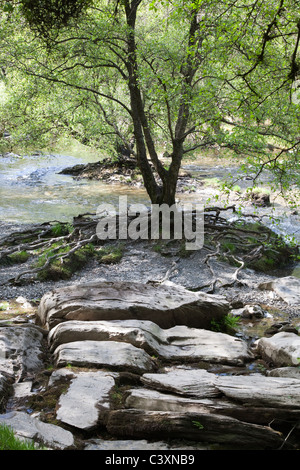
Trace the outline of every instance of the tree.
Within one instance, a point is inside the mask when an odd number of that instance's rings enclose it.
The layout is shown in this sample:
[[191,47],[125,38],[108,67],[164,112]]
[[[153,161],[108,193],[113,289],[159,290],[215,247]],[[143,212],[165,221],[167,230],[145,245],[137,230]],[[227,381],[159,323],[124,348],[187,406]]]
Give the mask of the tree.
[[[5,60],[8,69],[23,74],[40,89],[45,83],[52,84],[51,95],[61,103],[65,111],[64,122],[59,118],[59,123],[84,134],[91,124],[99,123],[99,135],[114,132],[135,156],[152,203],[174,204],[178,174],[184,155],[193,150],[213,143],[247,157],[258,174],[264,167],[273,170],[278,184],[290,183],[291,174],[298,162],[299,132],[297,124],[299,117],[299,106],[291,97],[298,74],[299,25],[297,3],[287,0],[267,2],[257,1],[246,4],[240,1],[173,0],[153,2],[147,0],[81,1],[71,3],[54,0],[42,2],[30,2],[23,0],[20,5],[5,13],[5,22],[9,18],[24,29],[13,34],[16,40],[6,39]],[[166,142],[166,150],[170,157],[170,163],[167,169],[159,155],[162,142]],[[24,37],[25,19],[35,36]],[[129,140],[133,132],[135,139],[135,150],[130,149]],[[67,106],[61,98],[67,89]],[[44,6],[36,11],[36,5]]]

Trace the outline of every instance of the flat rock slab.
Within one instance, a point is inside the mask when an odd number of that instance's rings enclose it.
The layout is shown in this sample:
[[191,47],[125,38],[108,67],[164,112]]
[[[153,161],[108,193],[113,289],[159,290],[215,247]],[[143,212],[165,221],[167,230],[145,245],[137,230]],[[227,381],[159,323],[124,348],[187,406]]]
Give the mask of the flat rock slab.
[[44,367],[43,360],[43,348],[42,344],[44,336],[40,330],[34,326],[12,326],[8,327],[0,327],[0,370],[14,376],[16,380],[23,379],[27,373],[31,374],[40,370]]
[[[92,439],[86,443],[84,450],[101,450],[108,451],[115,450],[123,452],[124,451],[132,451],[141,450],[145,451],[156,450],[209,450],[208,446],[194,444],[190,446],[176,445],[161,441],[155,442],[150,442],[146,440],[133,440],[129,439],[125,440],[110,440],[96,439]],[[120,464],[122,457],[116,455],[116,456],[107,457],[111,459],[115,458],[110,462],[108,459],[109,464],[114,464],[112,463]],[[130,464],[132,458],[133,460],[134,456],[130,457],[125,457],[123,464]],[[153,462],[157,462],[161,460],[158,455],[156,459],[153,455]],[[134,461],[133,462],[133,468],[134,466]],[[182,461],[186,462],[185,460]]]
[[216,385],[219,390],[228,398],[235,400],[248,406],[264,407],[281,409],[284,408],[292,410],[300,410],[300,382],[296,379],[281,377],[268,377],[257,375],[248,376],[219,376]]
[[90,341],[76,341],[58,346],[54,353],[54,357],[57,367],[63,367],[69,364],[74,366],[111,368],[113,370],[124,370],[139,374],[154,370],[155,366],[154,362],[148,354],[144,350],[136,348],[130,344],[111,341]]
[[275,292],[281,299],[290,305],[300,305],[300,279],[293,276],[286,276],[288,277],[279,278],[270,282],[260,284],[259,287],[262,290],[271,290]]
[[184,438],[195,442],[216,443],[238,446],[244,446],[255,449],[278,448],[283,441],[282,435],[269,427],[240,421],[231,417],[206,413],[194,413],[190,412],[182,413],[126,409],[113,411],[109,413],[106,426],[109,433],[115,437],[128,439],[137,438],[162,440],[167,439],[180,439]]
[[128,390],[128,395],[125,401],[125,407],[129,409],[140,409],[150,411],[186,412],[196,412],[209,413],[213,411],[213,400],[203,399],[188,398],[164,392],[164,393],[149,389],[139,388]]
[[[58,409],[55,417],[61,422],[86,431],[93,429],[100,422],[102,412],[110,409],[110,393],[115,385],[115,378],[116,374],[103,371],[91,371],[77,372],[72,375],[71,381],[67,392],[61,395],[58,404]],[[61,374],[63,378],[68,373],[63,370],[59,370],[55,373],[56,377],[51,379],[58,380]]]
[[128,320],[106,321],[74,321],[57,324],[49,333],[48,339],[51,351],[63,344],[78,341],[118,341],[131,344],[138,348],[144,349],[148,354],[157,356],[166,360],[193,362],[203,360],[239,365],[251,359],[253,355],[249,352],[246,342],[238,338],[225,334],[202,329],[190,328],[183,325],[164,330],[154,323],[149,321]]
[[26,413],[17,411],[9,413],[0,416],[0,424],[4,424],[12,428],[16,436],[21,439],[34,441],[52,449],[65,450],[74,448],[74,438],[71,432],[53,424],[44,423],[37,418],[33,417]]
[[146,373],[141,378],[142,383],[147,387],[162,392],[170,392],[184,397],[205,398],[211,398],[223,396],[236,402],[258,407],[300,409],[300,381],[297,379],[282,377],[268,377],[256,374],[251,375],[229,376],[216,375],[205,370],[201,369],[193,369],[178,367],[174,367],[164,372],[156,373]]
[[130,319],[141,320],[149,320],[164,328],[170,328],[176,325],[184,325],[197,328],[209,328],[212,320],[219,321],[229,312],[229,304],[223,297],[207,294],[203,292],[191,292],[183,287],[171,283],[159,285],[125,282],[98,282],[86,284],[69,286],[65,288],[60,288],[45,294],[41,300],[38,311],[39,322],[50,329],[59,323],[68,320],[100,321],[105,320],[126,320]]
[[166,372],[156,373],[146,373],[141,377],[141,381],[148,387],[164,392],[170,392],[188,397],[195,397],[200,398],[218,396],[220,393],[216,386],[217,376],[202,369],[196,369],[174,367],[164,371]]
[[294,333],[284,332],[280,332],[269,338],[265,337],[258,340],[257,345],[258,353],[262,355],[267,361],[272,362],[275,366],[279,367],[286,366],[299,366],[300,350],[300,336]]

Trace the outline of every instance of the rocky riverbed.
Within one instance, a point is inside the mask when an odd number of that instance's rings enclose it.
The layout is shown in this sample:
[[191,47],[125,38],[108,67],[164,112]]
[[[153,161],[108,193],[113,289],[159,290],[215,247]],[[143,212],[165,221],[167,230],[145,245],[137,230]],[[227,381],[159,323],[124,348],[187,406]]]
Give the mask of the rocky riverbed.
[[[187,258],[179,258],[170,252],[167,256],[140,242],[127,246],[119,263],[112,265],[92,263],[68,281],[33,283],[23,286],[1,287],[0,368],[1,422],[11,426],[17,435],[53,449],[116,450],[148,450],[275,449],[293,449],[299,447],[300,385],[299,364],[300,351],[299,320],[299,279],[289,276],[280,278],[247,270],[241,273],[242,284],[218,289],[217,293],[209,294],[200,285],[206,285],[211,274],[202,264],[204,253],[198,252]],[[215,261],[214,267],[220,278],[230,280],[235,270],[232,266]],[[232,323],[235,316],[240,319],[238,323]],[[231,323],[224,322],[224,318],[232,318]]]
[[[116,264],[104,264],[93,258],[68,280],[30,280],[14,284],[7,282],[30,264],[0,266],[0,423],[10,425],[20,438],[31,439],[49,449],[104,450],[176,450],[181,451],[238,449],[299,449],[300,387],[299,363],[300,353],[300,280],[293,275],[292,265],[285,271],[261,272],[243,268],[235,281],[236,267],[213,257],[209,266],[204,262],[209,252],[204,248],[184,256],[170,245],[161,245],[145,241],[128,241],[122,245],[122,255]],[[1,238],[25,227],[0,222]],[[188,184],[193,195],[195,181],[183,175],[179,186],[183,189]],[[241,195],[231,194],[231,202],[239,201]],[[201,195],[202,182],[196,190]]]

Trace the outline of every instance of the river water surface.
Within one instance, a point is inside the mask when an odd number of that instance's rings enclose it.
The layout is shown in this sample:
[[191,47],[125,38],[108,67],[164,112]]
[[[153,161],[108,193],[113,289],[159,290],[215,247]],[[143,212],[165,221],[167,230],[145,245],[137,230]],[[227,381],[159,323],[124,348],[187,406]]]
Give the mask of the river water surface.
[[[62,169],[75,165],[99,161],[99,154],[91,152],[72,151],[51,155],[39,154],[22,157],[12,154],[0,156],[0,221],[9,223],[22,224],[41,223],[56,220],[64,222],[71,221],[73,217],[88,212],[95,213],[98,206],[103,203],[110,203],[117,207],[119,196],[127,196],[129,204],[140,203],[151,205],[145,189],[133,187],[123,184],[108,184],[100,181],[84,180],[76,180],[71,176],[59,174]],[[276,232],[294,237],[296,241],[300,244],[300,221],[299,212],[291,210],[283,200],[272,196],[272,208],[255,208],[256,213],[265,216],[264,221],[267,225],[271,225]],[[230,175],[237,176],[238,166],[218,159],[210,159],[199,157],[199,159],[183,165],[183,168],[197,178],[203,181],[221,180]],[[199,203],[204,203],[220,190],[206,185],[199,185],[196,191],[188,194],[179,194],[179,198],[192,200]],[[233,202],[242,207],[245,212],[254,212],[253,206],[244,206],[238,194],[233,195]],[[251,182],[245,177],[240,179],[239,184],[243,191]],[[270,213],[279,218],[275,224],[267,217]],[[225,199],[219,198],[217,204],[221,206]]]

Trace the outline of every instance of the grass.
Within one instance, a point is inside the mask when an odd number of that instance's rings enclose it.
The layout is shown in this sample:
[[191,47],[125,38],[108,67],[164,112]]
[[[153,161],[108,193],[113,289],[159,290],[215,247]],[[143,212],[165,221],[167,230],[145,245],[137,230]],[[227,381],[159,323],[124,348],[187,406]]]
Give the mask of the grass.
[[238,316],[234,316],[230,314],[227,314],[221,321],[217,321],[213,319],[211,322],[211,327],[212,331],[229,333],[234,331],[238,328],[240,321],[240,317]]
[[0,424],[0,450],[37,450],[42,448],[36,446],[32,441],[24,441],[16,437],[13,430],[5,424]]

